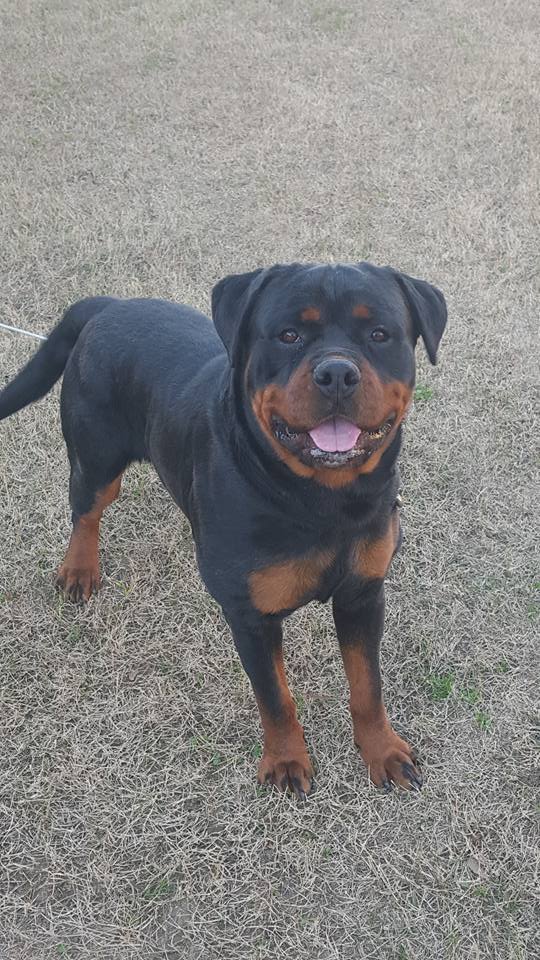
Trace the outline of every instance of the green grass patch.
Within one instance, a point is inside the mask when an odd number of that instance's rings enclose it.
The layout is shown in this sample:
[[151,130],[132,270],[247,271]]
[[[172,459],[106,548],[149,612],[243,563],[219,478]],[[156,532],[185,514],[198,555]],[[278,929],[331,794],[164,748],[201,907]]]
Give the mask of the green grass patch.
[[535,621],[538,617],[540,613],[540,604],[534,601],[532,601],[527,604],[527,616],[531,621]]
[[208,753],[213,751],[213,746],[208,737],[203,734],[196,733],[189,737],[188,741],[190,748],[193,752],[197,752],[204,751]]
[[124,597],[128,597],[132,590],[132,586],[123,580],[115,580],[114,583],[117,589],[122,593]]
[[163,878],[152,883],[147,886],[143,893],[143,899],[149,902],[162,899],[170,895],[173,890],[173,884],[168,880]]
[[191,753],[202,755],[208,758],[212,766],[216,768],[222,766],[226,761],[226,756],[218,750],[207,736],[200,734],[193,734],[188,741]]
[[489,887],[485,884],[477,884],[470,888],[470,894],[475,897],[479,899],[486,899],[490,895],[490,891]]
[[490,729],[492,725],[491,719],[487,713],[483,710],[479,710],[475,715],[475,720],[478,725],[481,729],[486,731]]
[[414,401],[419,403],[426,402],[432,399],[433,395],[433,388],[420,384],[416,386],[414,393]]
[[297,709],[298,716],[300,716],[304,713],[305,709],[305,699],[301,694],[297,694],[294,699]]
[[328,6],[318,5],[312,11],[311,18],[314,25],[328,34],[339,33],[345,29],[350,19],[350,11],[344,8],[336,7],[329,5]]
[[470,705],[474,705],[478,703],[480,699],[481,695],[479,689],[473,686],[471,686],[462,690],[460,695],[462,700]]
[[447,699],[452,692],[455,681],[455,676],[449,672],[444,674],[431,674],[426,678],[426,682],[429,696],[434,702],[438,702]]

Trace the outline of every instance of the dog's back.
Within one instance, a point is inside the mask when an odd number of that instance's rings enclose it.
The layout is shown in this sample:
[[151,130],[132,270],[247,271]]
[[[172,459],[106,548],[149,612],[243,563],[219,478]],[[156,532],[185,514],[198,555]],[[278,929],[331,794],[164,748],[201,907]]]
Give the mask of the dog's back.
[[[69,308],[47,339],[26,365],[0,393],[0,421],[44,396],[53,386],[65,370],[70,384],[74,382],[74,367],[81,372],[92,363],[94,375],[101,370],[104,379],[114,368],[114,378],[133,382],[134,377],[148,386],[152,381],[156,387],[168,377],[176,378],[179,390],[185,387],[207,361],[220,354],[225,357],[223,346],[210,320],[203,314],[191,308],[167,301],[152,299],[121,300],[110,297],[91,297],[77,302]],[[91,329],[81,336],[92,320]]]

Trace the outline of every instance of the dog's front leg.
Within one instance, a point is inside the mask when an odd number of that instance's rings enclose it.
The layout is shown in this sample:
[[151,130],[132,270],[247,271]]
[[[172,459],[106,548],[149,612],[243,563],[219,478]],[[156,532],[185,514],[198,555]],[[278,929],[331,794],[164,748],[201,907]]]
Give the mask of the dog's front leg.
[[418,789],[423,783],[413,750],[392,728],[382,700],[382,687],[379,663],[379,650],[384,624],[384,584],[381,579],[353,589],[343,589],[335,594],[333,601],[334,620],[350,691],[350,705],[355,741],[368,768],[372,782],[388,790],[394,782],[407,789]]
[[312,786],[313,768],[305,745],[303,729],[297,718],[295,705],[287,683],[283,660],[281,622],[275,617],[254,615],[249,617],[227,616],[242,663],[250,679],[258,705],[264,733],[263,753],[258,767],[258,779],[260,784],[273,784],[281,790],[291,790],[302,800],[310,791]]

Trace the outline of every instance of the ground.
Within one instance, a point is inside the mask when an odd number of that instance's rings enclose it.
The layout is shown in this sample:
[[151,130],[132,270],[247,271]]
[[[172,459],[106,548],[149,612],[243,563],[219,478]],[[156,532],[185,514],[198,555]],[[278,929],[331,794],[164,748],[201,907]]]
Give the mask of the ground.
[[[450,320],[436,369],[420,356],[417,399],[408,423],[403,457],[404,547],[390,577],[383,663],[388,707],[394,723],[421,751],[426,782],[422,794],[381,796],[370,784],[351,741],[344,679],[328,607],[309,607],[288,622],[288,671],[318,770],[318,789],[306,805],[255,787],[260,731],[257,711],[222,617],[198,577],[188,527],[149,467],[133,468],[103,525],[104,590],[83,610],[56,598],[52,578],[68,539],[67,469],[58,416],[58,392],[0,425],[1,833],[1,960],[277,960],[524,958],[538,956],[538,647],[535,643],[534,409],[537,349],[540,99],[537,4],[531,0],[331,2],[179,0],[2,2],[0,6],[2,49],[0,222],[3,239],[1,320],[46,333],[68,303],[86,294],[161,295],[208,309],[211,285],[224,274],[278,261],[370,259],[433,281],[447,294]],[[0,333],[0,379],[8,379],[33,352],[33,341]]]

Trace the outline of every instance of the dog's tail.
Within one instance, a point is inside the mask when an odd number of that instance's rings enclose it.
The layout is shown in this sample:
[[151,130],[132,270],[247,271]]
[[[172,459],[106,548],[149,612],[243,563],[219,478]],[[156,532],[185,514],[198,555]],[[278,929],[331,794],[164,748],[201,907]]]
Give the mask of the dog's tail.
[[109,297],[92,297],[81,300],[68,308],[60,321],[28,363],[0,393],[0,421],[44,396],[62,375],[70,354],[80,334],[87,323],[115,298]]

